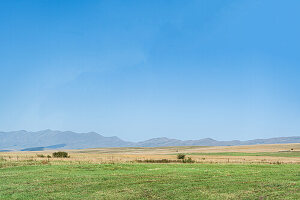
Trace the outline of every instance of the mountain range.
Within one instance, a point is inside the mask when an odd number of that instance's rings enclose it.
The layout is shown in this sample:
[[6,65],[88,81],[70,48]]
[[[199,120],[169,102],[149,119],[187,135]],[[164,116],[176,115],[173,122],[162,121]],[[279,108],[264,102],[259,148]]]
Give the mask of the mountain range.
[[296,143],[300,143],[300,136],[271,138],[267,139],[259,139],[243,141],[238,140],[226,141],[218,141],[210,138],[206,138],[197,140],[184,140],[172,139],[164,137],[159,138],[155,138],[140,142],[131,142],[122,140],[117,137],[106,137],[94,132],[84,133],[77,133],[69,131],[62,131],[46,130],[35,132],[30,132],[22,130],[23,131],[0,132],[0,151],[37,151],[49,149],[77,149],[90,148],[113,147],[152,147],[175,146],[231,146],[244,145],[267,144]]

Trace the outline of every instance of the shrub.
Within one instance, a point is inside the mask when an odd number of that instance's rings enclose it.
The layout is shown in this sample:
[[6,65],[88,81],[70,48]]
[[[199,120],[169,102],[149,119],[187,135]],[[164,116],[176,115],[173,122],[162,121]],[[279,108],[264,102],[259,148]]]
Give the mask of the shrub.
[[47,155],[47,158],[51,158],[51,156],[49,155]]
[[191,157],[186,158],[188,159],[183,159],[183,163],[195,163],[195,161],[191,159]]
[[275,164],[279,165],[282,164],[280,161],[278,161],[273,164]]
[[54,152],[52,155],[53,157],[58,158],[69,158],[70,157],[67,152],[63,152],[59,151],[61,152]]
[[146,163],[170,163],[171,161],[172,160],[164,159],[157,160],[151,159],[148,159],[144,160],[137,160],[137,162]]
[[185,154],[179,153],[181,154],[177,154],[177,159],[183,159],[181,160],[185,159]]
[[183,161],[180,160],[176,160],[162,159],[157,160],[151,159],[147,159],[145,160],[136,160],[136,162],[141,163],[179,163]]
[[38,157],[44,158],[45,156],[42,154],[37,154],[37,158]]

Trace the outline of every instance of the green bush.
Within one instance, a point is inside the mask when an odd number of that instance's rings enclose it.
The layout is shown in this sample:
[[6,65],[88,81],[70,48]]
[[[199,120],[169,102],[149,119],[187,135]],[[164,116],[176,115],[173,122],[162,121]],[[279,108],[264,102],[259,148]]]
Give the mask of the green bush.
[[185,154],[179,153],[181,154],[177,154],[177,159],[183,159],[181,160],[185,159]]
[[55,152],[51,155],[55,158],[69,158],[70,157],[67,152],[63,152],[59,151],[61,152]]
[[188,159],[183,159],[183,163],[195,163],[195,161],[191,159],[191,157],[186,158]]
[[44,158],[45,156],[42,154],[37,154],[37,158],[38,157]]

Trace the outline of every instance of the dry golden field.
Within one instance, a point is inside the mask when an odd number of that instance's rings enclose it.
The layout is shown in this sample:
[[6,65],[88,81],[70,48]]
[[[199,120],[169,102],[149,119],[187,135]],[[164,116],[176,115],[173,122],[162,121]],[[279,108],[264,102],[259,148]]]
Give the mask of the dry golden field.
[[40,157],[37,155],[45,155],[43,156],[51,155],[55,151],[27,152],[0,152],[0,158],[13,161],[31,160],[38,161],[47,161],[53,163],[58,163],[62,160],[71,162],[103,163],[119,163],[134,162],[138,160],[148,160],[146,159],[158,160],[162,159],[175,160],[178,153],[183,153],[190,157],[198,163],[268,163],[272,164],[279,163],[289,163],[300,164],[300,143],[295,144],[284,144],[262,145],[234,146],[214,146],[210,147],[196,146],[170,147],[166,147],[146,148],[142,147],[136,148],[102,148],[73,150],[63,150],[68,152],[71,158],[54,158]]

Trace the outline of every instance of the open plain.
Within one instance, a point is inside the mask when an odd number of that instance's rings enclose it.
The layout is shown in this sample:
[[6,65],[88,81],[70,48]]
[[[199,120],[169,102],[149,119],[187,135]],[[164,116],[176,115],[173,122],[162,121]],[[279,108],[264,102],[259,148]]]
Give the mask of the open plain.
[[[278,144],[258,145],[236,146],[224,146],[226,147],[218,146],[190,146],[168,147],[140,147],[136,148],[132,147],[124,148],[100,148],[90,149],[68,150],[64,150],[70,154],[70,158],[67,159],[68,162],[77,162],[82,163],[82,162],[98,164],[105,163],[123,163],[147,160],[151,159],[156,160],[164,159],[175,160],[178,153],[183,153],[192,158],[197,163],[267,163],[289,163],[300,164],[300,143],[294,144]],[[45,156],[50,155],[55,151],[36,151],[32,152],[0,152],[0,157],[4,158],[11,161],[24,160],[30,160],[54,162],[66,159],[54,158],[49,159]],[[43,155],[46,157],[40,157],[36,155]]]
[[[276,145],[232,146],[228,147],[201,147],[197,146],[183,147],[137,148],[108,148],[73,150],[66,150],[71,158],[55,158],[51,156],[54,151],[32,152],[0,152],[0,199],[300,199],[300,144],[282,144]],[[183,163],[176,157],[179,153],[184,154],[192,159],[192,163]]]

